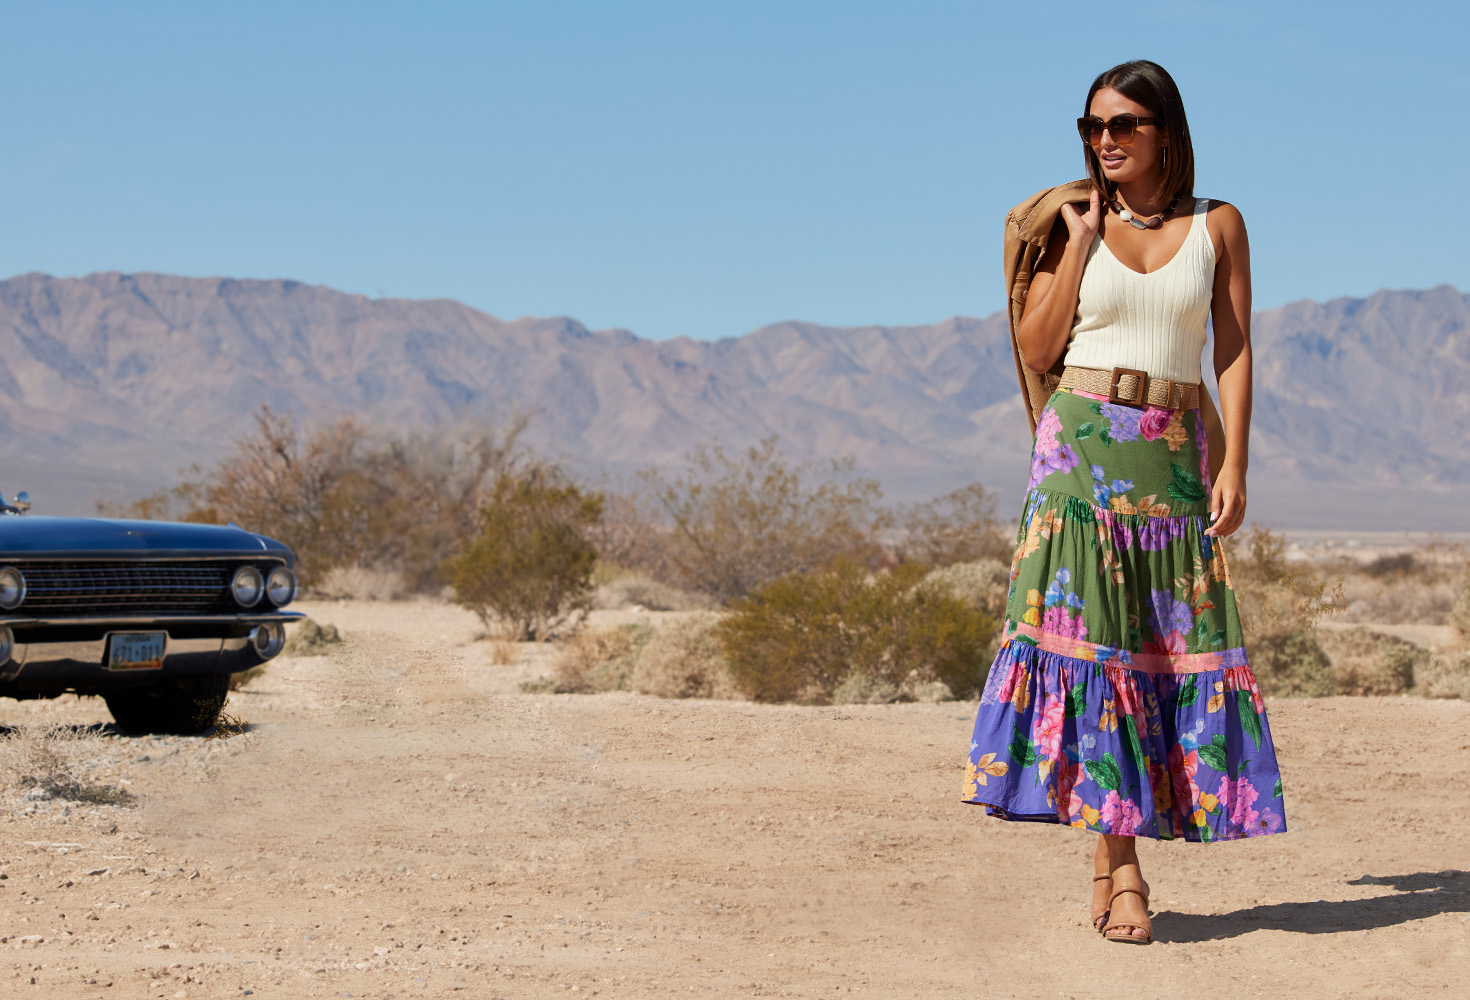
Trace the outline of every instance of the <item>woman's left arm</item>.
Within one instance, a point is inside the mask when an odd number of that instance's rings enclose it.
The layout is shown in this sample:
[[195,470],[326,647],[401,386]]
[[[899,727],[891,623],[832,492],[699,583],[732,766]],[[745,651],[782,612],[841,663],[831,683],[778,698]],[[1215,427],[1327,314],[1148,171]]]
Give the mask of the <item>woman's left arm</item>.
[[1240,528],[1246,509],[1246,479],[1252,399],[1252,361],[1250,339],[1251,289],[1248,237],[1240,211],[1228,203],[1218,203],[1208,212],[1208,220],[1217,222],[1217,254],[1212,303],[1214,342],[1214,365],[1219,385],[1223,427],[1226,443],[1224,463],[1212,487],[1211,514],[1213,524],[1205,533],[1224,538]]

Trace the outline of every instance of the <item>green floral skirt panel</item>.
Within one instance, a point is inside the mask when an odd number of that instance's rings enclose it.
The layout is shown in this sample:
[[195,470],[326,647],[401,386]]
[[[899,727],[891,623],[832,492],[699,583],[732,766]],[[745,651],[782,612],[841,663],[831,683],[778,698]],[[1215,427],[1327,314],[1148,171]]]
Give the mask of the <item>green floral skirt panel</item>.
[[1260,692],[1249,666],[1222,544],[1207,534],[1210,485],[1204,427],[1198,410],[1139,409],[1060,389],[1050,400],[1038,424],[1028,491],[1012,567],[1004,640],[987,680],[972,741],[965,799],[1007,819],[1057,822],[1105,833],[1203,841],[1265,834],[1285,829],[1281,785]]

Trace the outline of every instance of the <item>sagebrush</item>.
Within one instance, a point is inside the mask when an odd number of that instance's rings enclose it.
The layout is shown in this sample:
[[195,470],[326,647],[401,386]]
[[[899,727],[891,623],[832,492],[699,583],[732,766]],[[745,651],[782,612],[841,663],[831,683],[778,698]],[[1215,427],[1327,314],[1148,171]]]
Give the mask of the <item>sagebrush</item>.
[[986,673],[985,651],[997,629],[993,618],[939,586],[921,586],[927,571],[922,565],[904,564],[887,573],[872,574],[861,564],[848,558],[816,572],[789,574],[766,584],[731,605],[731,613],[718,624],[717,631],[737,689],[754,701],[829,701],[843,681],[855,673],[902,688],[918,683],[943,682],[955,696],[968,697],[977,691]]
[[574,628],[591,608],[592,574],[598,556],[588,533],[602,515],[602,497],[566,481],[557,470],[540,467],[500,478],[481,512],[479,533],[452,563],[452,582],[456,602],[477,614],[488,628],[516,641],[548,639],[564,628]]

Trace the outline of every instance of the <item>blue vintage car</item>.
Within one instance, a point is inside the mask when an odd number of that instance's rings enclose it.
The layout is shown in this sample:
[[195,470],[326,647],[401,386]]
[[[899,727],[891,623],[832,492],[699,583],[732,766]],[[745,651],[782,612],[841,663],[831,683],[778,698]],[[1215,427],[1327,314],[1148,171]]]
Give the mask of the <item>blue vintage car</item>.
[[190,733],[214,724],[227,695],[229,676],[275,658],[285,644],[285,624],[303,616],[283,609],[297,594],[293,552],[281,543],[235,526],[28,515],[29,500],[22,492],[12,504],[0,500],[0,698],[50,698],[66,692],[103,697],[119,726],[133,733]]

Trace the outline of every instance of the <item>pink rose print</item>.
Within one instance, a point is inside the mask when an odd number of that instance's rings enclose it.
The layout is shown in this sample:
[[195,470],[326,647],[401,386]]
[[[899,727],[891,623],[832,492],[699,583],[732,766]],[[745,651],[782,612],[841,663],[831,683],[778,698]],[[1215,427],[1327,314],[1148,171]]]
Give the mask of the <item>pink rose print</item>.
[[1222,776],[1216,795],[1231,825],[1238,828],[1243,827],[1249,829],[1259,821],[1259,814],[1252,807],[1259,794],[1247,778],[1232,779]]
[[1049,702],[1044,712],[1037,718],[1032,730],[1032,740],[1041,756],[1046,759],[1055,760],[1059,755],[1063,732],[1065,705],[1064,700],[1059,699]]
[[1042,452],[1055,451],[1058,447],[1057,438],[1062,429],[1060,418],[1055,410],[1049,407],[1044,410],[1037,427],[1035,445],[1035,450]]
[[1154,441],[1160,437],[1172,418],[1174,411],[1166,409],[1150,408],[1143,413],[1139,422],[1140,435],[1147,441]]
[[1135,836],[1142,824],[1143,819],[1140,811],[1133,800],[1121,798],[1116,791],[1110,791],[1104,801],[1101,811],[1102,822],[1108,827],[1111,834],[1118,836]]
[[1057,606],[1047,609],[1044,613],[1042,625],[1043,631],[1056,634],[1064,637],[1082,640],[1087,637],[1087,629],[1080,614],[1074,617],[1068,615],[1065,606]]
[[1064,823],[1070,823],[1079,817],[1084,803],[1082,797],[1073,790],[1085,778],[1082,763],[1066,761],[1057,767],[1057,809],[1059,819]]

